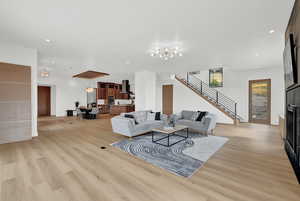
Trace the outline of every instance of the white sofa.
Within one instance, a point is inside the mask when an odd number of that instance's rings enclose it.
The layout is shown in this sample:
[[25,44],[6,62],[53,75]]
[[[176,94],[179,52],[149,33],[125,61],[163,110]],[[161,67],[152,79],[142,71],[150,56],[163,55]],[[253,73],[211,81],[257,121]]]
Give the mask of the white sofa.
[[189,129],[196,131],[202,134],[208,135],[209,134],[213,134],[213,130],[215,129],[216,125],[216,117],[215,115],[211,113],[207,113],[202,119],[201,121],[196,121],[193,119],[193,115],[198,112],[194,111],[190,111],[184,110],[181,112],[173,116],[175,123],[175,124],[184,125],[189,127]]
[[[113,117],[111,120],[112,128],[114,133],[116,133],[130,137],[131,137],[147,133],[148,132],[155,128],[162,127],[167,119],[167,116],[163,114],[159,115],[161,120],[148,120],[148,114],[152,111],[138,111],[136,112],[126,113],[122,113],[121,115]],[[127,118],[126,119],[125,114],[129,114],[133,115],[136,119]],[[135,121],[139,121],[136,125]]]

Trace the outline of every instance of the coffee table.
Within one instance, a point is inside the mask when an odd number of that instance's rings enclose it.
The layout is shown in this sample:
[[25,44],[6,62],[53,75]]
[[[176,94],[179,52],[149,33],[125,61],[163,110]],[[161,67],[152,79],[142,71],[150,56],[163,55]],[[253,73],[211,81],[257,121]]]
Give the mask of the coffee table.
[[[174,127],[163,127],[152,129],[152,142],[163,146],[169,147],[174,145],[182,141],[186,140],[189,136],[188,127],[183,125],[177,125]],[[175,142],[171,144],[170,143],[170,136],[178,136],[182,138],[183,139],[178,140]],[[167,135],[163,137],[158,139],[154,139],[154,132],[156,132],[161,133]],[[186,130],[186,136],[183,136],[178,134],[175,133],[182,130]],[[166,139],[167,137],[167,144],[160,143],[161,140]]]

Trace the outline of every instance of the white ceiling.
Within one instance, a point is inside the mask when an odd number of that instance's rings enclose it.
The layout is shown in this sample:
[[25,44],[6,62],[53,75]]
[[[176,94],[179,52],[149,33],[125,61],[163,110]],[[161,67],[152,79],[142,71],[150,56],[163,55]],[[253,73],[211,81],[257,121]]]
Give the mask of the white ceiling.
[[[284,34],[292,8],[294,0],[157,0],[87,0],[83,1],[67,0],[0,0],[0,40],[38,49],[39,53],[39,66],[47,67],[70,74],[89,69],[111,73],[118,72],[131,72],[145,70],[171,72],[205,69],[220,65],[230,68],[242,69],[282,66],[282,53],[284,45]],[[167,43],[182,43],[184,50],[184,56],[170,61],[165,61],[151,57],[146,53],[156,42]],[[276,31],[272,34],[268,33],[271,29]],[[50,43],[46,43],[45,39],[51,39]]]

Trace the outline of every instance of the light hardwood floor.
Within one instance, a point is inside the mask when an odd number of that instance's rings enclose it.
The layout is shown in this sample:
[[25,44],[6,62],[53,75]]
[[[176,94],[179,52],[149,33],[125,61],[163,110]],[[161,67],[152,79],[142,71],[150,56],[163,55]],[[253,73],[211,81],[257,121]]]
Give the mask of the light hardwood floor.
[[[286,155],[283,150],[283,145],[280,139],[278,128],[264,125],[239,124],[239,126],[219,125],[214,134],[229,137],[228,143],[219,151],[200,169],[189,179],[177,176],[110,146],[114,142],[125,138],[112,133],[109,119],[91,120],[59,119],[52,118],[39,120],[39,136],[30,141],[24,142],[0,145],[0,177],[1,201],[104,201],[108,200],[115,201],[188,201],[192,200],[205,201],[300,201],[300,189]],[[105,150],[100,149],[99,146],[107,146]]]

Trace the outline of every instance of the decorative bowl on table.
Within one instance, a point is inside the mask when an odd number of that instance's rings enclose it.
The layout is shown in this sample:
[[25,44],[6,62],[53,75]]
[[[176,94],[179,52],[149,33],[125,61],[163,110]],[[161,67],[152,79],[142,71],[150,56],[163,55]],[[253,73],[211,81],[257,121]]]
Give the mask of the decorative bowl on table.
[[175,127],[175,123],[174,119],[172,115],[168,115],[167,119],[165,123],[165,127],[169,127],[173,129]]

